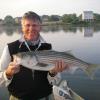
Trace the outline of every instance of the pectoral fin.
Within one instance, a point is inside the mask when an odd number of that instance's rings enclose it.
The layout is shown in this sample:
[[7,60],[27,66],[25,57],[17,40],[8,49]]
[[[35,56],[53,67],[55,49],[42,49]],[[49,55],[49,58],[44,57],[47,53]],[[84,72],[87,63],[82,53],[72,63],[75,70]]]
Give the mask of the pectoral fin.
[[35,65],[37,66],[44,67],[48,66],[48,64],[39,62]]
[[49,64],[38,62],[36,65],[31,68],[32,69],[37,70],[48,71],[53,69],[54,67],[54,65],[53,64]]

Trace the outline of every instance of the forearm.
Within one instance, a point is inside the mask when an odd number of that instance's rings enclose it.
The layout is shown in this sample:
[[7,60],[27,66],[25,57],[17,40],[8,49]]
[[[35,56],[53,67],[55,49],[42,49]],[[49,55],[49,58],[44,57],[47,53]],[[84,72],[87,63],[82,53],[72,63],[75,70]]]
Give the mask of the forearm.
[[9,81],[6,75],[6,70],[11,60],[11,58],[9,53],[8,46],[5,46],[5,47],[1,56],[0,61],[0,86],[7,86],[11,81],[10,79]]
[[11,81],[11,79],[9,80],[6,75],[5,71],[1,71],[0,74],[0,88],[1,86],[5,86],[5,87],[9,85]]

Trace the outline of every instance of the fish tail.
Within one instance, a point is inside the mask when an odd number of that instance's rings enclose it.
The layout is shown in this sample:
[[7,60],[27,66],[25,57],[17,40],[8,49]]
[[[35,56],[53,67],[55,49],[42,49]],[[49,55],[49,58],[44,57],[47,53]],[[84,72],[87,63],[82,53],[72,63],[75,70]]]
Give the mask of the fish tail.
[[94,75],[95,71],[99,66],[100,68],[100,65],[94,64],[90,64],[85,70],[85,71],[89,77],[93,80],[94,79]]

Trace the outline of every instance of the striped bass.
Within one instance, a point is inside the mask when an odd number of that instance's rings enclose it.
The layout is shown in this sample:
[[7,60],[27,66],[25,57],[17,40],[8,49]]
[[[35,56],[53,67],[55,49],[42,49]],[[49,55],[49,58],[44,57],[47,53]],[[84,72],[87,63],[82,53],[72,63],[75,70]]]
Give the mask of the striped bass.
[[75,72],[75,70],[80,68],[81,69],[87,73],[90,77],[92,77],[94,70],[99,66],[95,64],[91,64],[86,62],[82,60],[67,52],[60,52],[52,50],[43,50],[41,51],[31,51],[19,53],[13,55],[14,59],[18,62],[17,63],[22,65],[28,68],[35,70],[41,70],[48,71],[54,68],[55,64],[55,61],[63,59],[63,60],[66,66],[66,64],[69,64],[70,65],[69,69],[71,70],[69,71]]

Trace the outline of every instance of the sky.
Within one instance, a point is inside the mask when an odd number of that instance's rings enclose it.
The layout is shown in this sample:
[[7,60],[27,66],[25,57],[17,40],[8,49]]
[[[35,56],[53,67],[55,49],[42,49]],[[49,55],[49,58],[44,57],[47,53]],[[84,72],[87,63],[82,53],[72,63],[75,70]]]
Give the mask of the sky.
[[25,12],[29,11],[33,11],[37,13],[41,16],[42,15],[59,15],[63,16],[61,15],[66,14],[76,13],[78,15],[82,13],[84,11],[92,11],[96,13],[100,13],[100,0],[0,0],[0,18],[2,18],[2,19],[8,15],[11,15],[13,17],[18,17],[22,16]]

